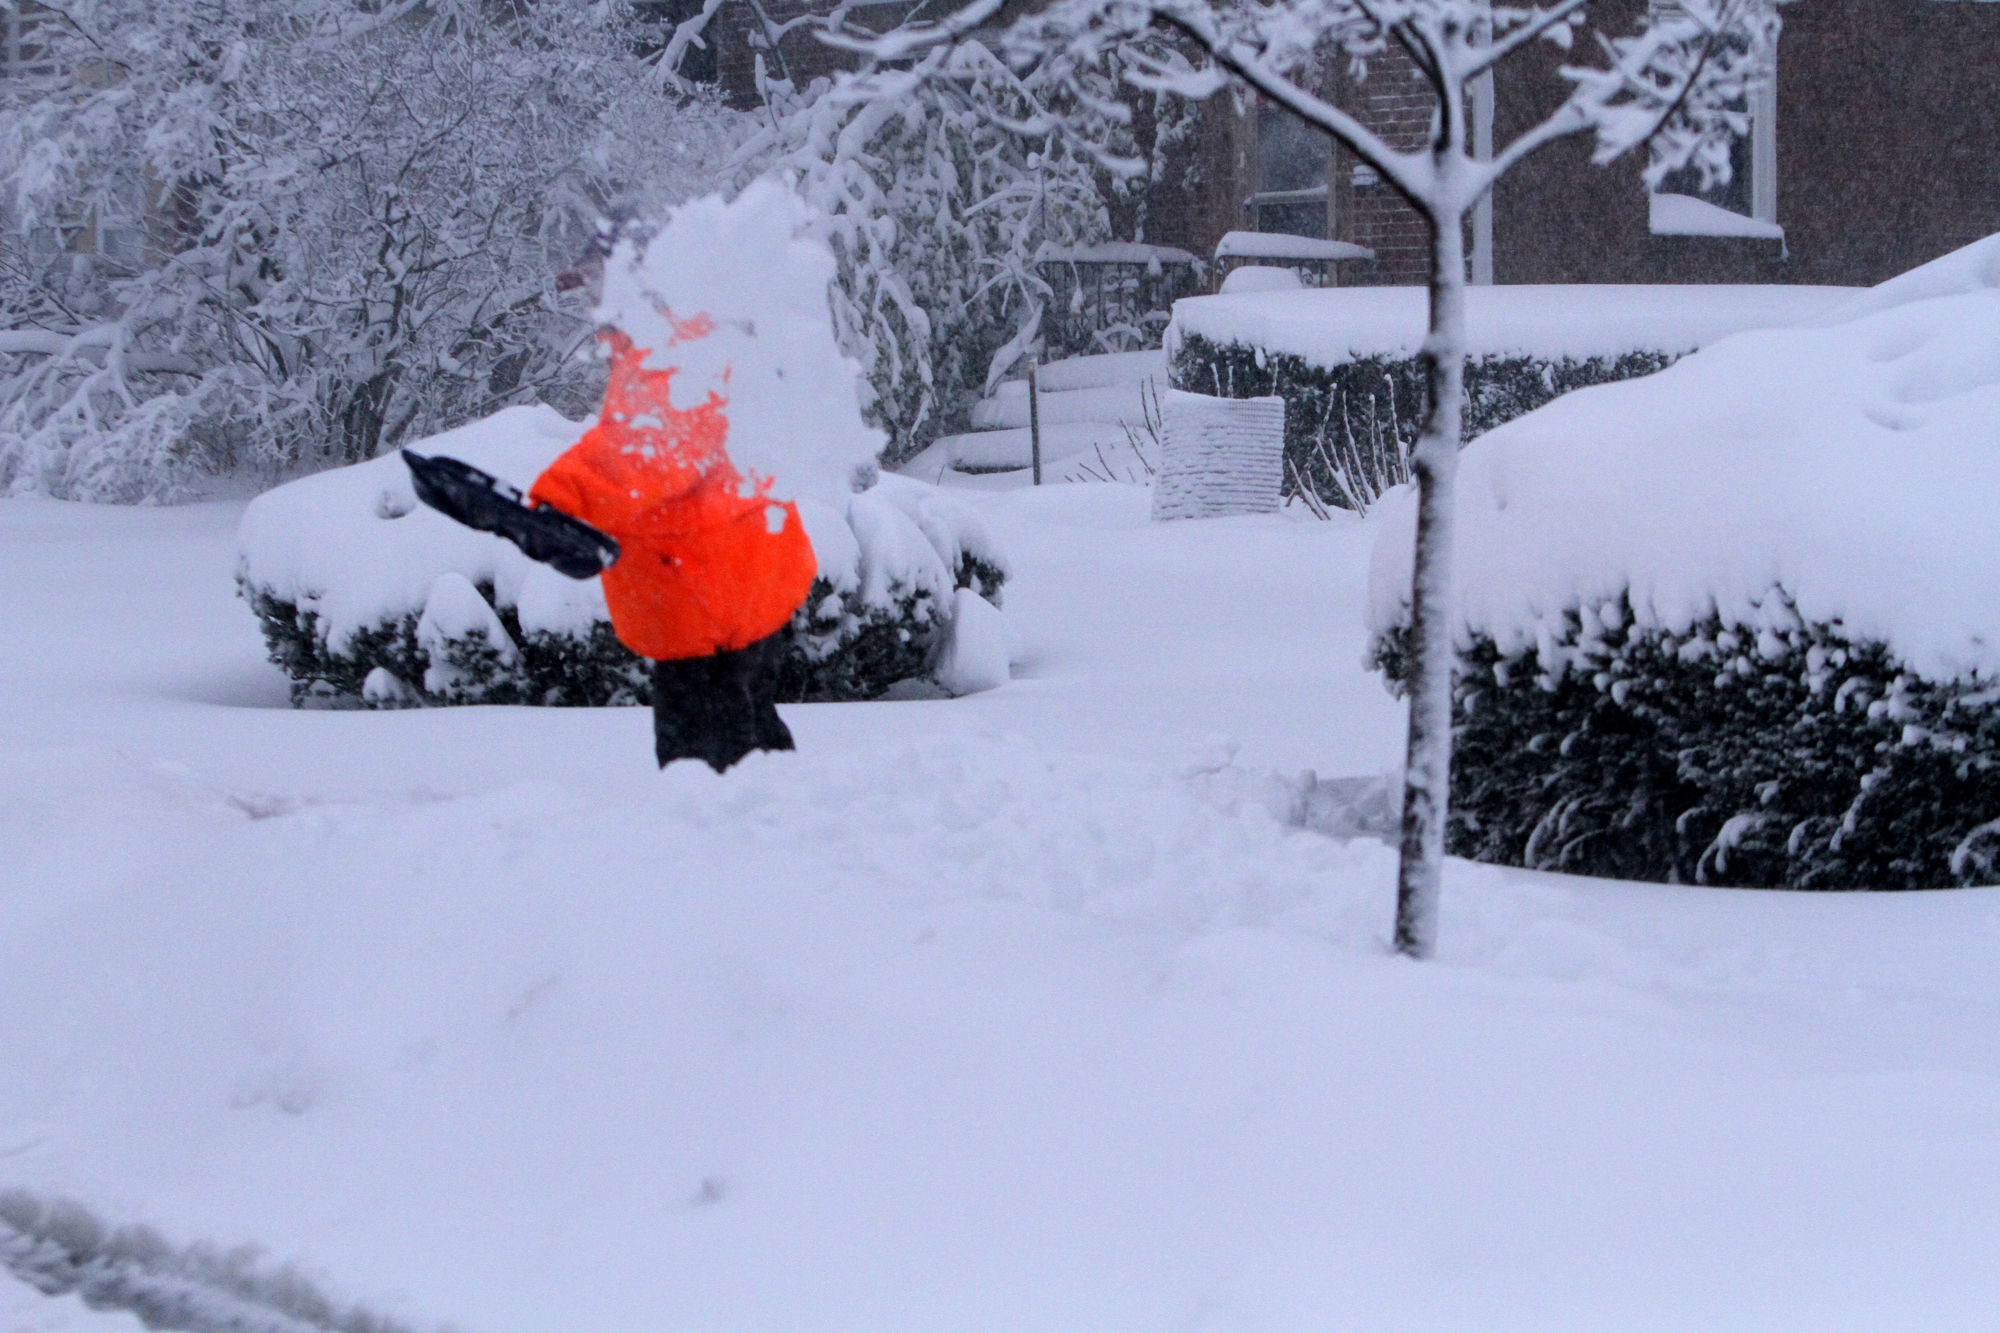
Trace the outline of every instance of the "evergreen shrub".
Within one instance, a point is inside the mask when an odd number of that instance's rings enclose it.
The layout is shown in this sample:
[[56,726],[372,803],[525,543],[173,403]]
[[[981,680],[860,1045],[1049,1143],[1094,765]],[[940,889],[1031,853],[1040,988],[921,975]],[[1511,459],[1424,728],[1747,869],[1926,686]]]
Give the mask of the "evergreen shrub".
[[[259,622],[272,660],[290,677],[293,702],[301,706],[390,708],[477,703],[578,706],[650,704],[650,667],[615,638],[600,583],[572,581],[530,561],[506,541],[462,527],[418,503],[405,462],[389,456],[295,480],[255,499],[239,528],[238,587]],[[928,676],[946,643],[963,587],[1000,606],[1007,571],[1005,558],[973,510],[933,486],[883,473],[863,492],[800,495],[799,516],[812,543],[819,574],[789,624],[780,680],[787,702],[874,698],[900,682]],[[511,408],[428,441],[424,452],[455,457],[523,488],[575,441],[583,427],[545,407]]]
[[[1286,403],[1285,495],[1307,494],[1324,504],[1361,511],[1389,488],[1409,480],[1408,459],[1422,425],[1427,396],[1422,365],[1416,358],[1363,357],[1332,366],[1242,343],[1219,344],[1198,334],[1182,334],[1168,367],[1171,386],[1185,391],[1229,398],[1281,395]],[[1466,365],[1466,439],[1522,415],[1573,389],[1651,374],[1674,362],[1676,353],[1642,350],[1607,357],[1542,359],[1523,356],[1470,356]]]
[[[474,585],[492,611],[505,640],[480,626],[424,643],[419,610],[358,630],[338,649],[329,645],[317,612],[245,582],[242,591],[259,621],[272,661],[287,673],[296,706],[390,708],[471,703],[564,706],[650,705],[650,665],[619,642],[608,622],[596,621],[585,634],[522,629],[516,606],[497,599],[490,581]],[[953,608],[931,588],[913,580],[893,587],[887,606],[866,601],[858,589],[839,589],[822,576],[785,630],[787,649],[781,669],[780,702],[873,699],[900,681],[924,676]],[[1005,576],[998,564],[964,552],[955,571],[955,587],[968,587],[998,606]]]
[[[1635,626],[1628,600],[1567,611],[1566,629],[1509,658],[1485,635],[1461,647],[1455,702],[1449,851],[1474,860],[1577,874],[1677,883],[1822,890],[1931,888],[2000,881],[2000,688],[1986,680],[1930,681],[1915,675],[1882,643],[1856,640],[1837,623],[1805,623],[1780,589],[1767,603],[1764,627],[1724,623],[1714,615],[1681,634]],[[1405,676],[1404,638],[1399,630],[1378,641],[1375,664],[1396,684]]]

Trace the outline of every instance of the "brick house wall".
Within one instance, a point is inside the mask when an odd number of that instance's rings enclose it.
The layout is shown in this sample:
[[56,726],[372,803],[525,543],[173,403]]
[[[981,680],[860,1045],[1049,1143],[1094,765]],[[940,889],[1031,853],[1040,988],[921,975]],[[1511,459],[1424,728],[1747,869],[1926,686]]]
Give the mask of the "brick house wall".
[[[1870,285],[2000,230],[2000,117],[1992,110],[2000,82],[2000,5],[1969,0],[1804,0],[1785,8],[1777,86],[1777,221],[1786,230],[1786,242],[1650,235],[1639,155],[1600,168],[1590,165],[1590,142],[1580,138],[1554,144],[1509,173],[1495,194],[1495,275],[1498,282],[1760,282]],[[1545,45],[1516,55],[1497,75],[1496,142],[1504,142],[1552,106],[1564,87],[1555,71],[1565,54]],[[1630,13],[1610,24],[1614,31],[1630,26]]]
[[2000,5],[1964,0],[1807,0],[1787,8],[1780,52],[1778,151],[1778,220],[1786,226],[1791,254],[1786,281],[1873,283],[2000,230]]
[[[1350,266],[1342,276],[1350,285],[1407,285],[1428,283],[1433,244],[1428,223],[1395,189],[1343,149],[1336,156],[1336,185],[1342,189],[1335,202],[1336,236],[1375,250],[1376,264]],[[1428,142],[1436,97],[1407,54],[1397,46],[1369,60],[1365,79],[1343,77],[1337,93],[1342,105],[1394,148],[1405,151],[1421,150]]]
[[[1501,283],[1686,283],[1719,282],[1872,284],[2000,229],[2000,4],[1973,0],[1801,0],[1785,7],[1777,90],[1777,217],[1787,240],[1651,235],[1640,153],[1603,167],[1591,165],[1592,141],[1579,135],[1545,147],[1499,182],[1494,195],[1494,280]],[[1254,121],[1221,96],[1207,102],[1146,210],[1145,238],[1209,256],[1224,232],[1253,225],[1248,202],[1256,189]],[[1345,266],[1340,280],[1359,284],[1420,284],[1427,280],[1430,239],[1422,218],[1386,183],[1355,178],[1355,160],[1341,149],[1334,156],[1330,187],[1334,236],[1374,248],[1377,264]],[[1400,148],[1421,148],[1431,119],[1432,97],[1406,55],[1395,48],[1371,60],[1365,80],[1337,73],[1323,90]],[[1572,54],[1537,42],[1495,70],[1495,143],[1503,144],[1552,110],[1569,88],[1557,70]],[[724,5],[713,29],[721,84],[739,105],[755,105],[752,65],[757,43],[748,6]],[[784,47],[796,77],[830,70],[846,57],[797,36]],[[1593,9],[1606,32],[1631,31],[1647,0],[1612,0]],[[858,10],[874,27],[892,25],[906,6],[887,3]],[[778,0],[766,9],[777,20],[803,12],[810,0]],[[1003,19],[1029,1],[1014,0]]]

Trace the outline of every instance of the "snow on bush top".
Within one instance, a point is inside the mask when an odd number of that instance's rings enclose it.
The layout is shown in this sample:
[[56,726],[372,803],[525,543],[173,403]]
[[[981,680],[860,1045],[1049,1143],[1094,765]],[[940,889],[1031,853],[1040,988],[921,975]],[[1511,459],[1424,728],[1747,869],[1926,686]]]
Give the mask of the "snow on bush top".
[[[1611,357],[1642,350],[1683,352],[1746,329],[1778,326],[1821,317],[1857,295],[1854,288],[1793,286],[1653,285],[1477,286],[1467,290],[1467,351],[1472,356],[1521,356],[1542,359]],[[1302,358],[1312,365],[1331,367],[1369,356],[1401,359],[1416,356],[1428,327],[1428,290],[1421,287],[1341,288],[1259,291],[1186,298],[1176,302],[1167,335],[1168,352],[1177,352],[1182,338],[1193,334],[1218,344],[1236,343]]]
[[[261,495],[247,508],[239,530],[238,581],[318,614],[318,632],[333,651],[345,651],[355,632],[423,611],[441,574],[456,573],[472,584],[490,583],[499,605],[516,607],[523,629],[587,635],[592,623],[609,619],[599,579],[576,581],[529,560],[505,540],[463,527],[418,503],[401,457],[386,457],[304,478]],[[885,475],[877,486],[859,494],[842,491],[829,503],[805,497],[798,505],[822,575],[839,591],[859,591],[870,605],[885,605],[895,586],[926,588],[948,606],[954,569],[967,552],[1006,572],[1006,562],[977,517],[927,484]],[[418,453],[456,457],[523,490],[589,427],[541,406],[512,408],[413,445]]]
[[730,203],[712,195],[674,209],[650,238],[621,240],[606,263],[598,323],[617,327],[648,352],[647,368],[678,368],[669,385],[674,407],[689,410],[715,394],[727,402],[729,454],[741,472],[775,480],[772,495],[833,502],[850,492],[855,471],[873,463],[884,439],[861,419],[861,368],[842,354],[835,341],[827,295],[836,261],[812,230],[814,214],[791,190],[769,180],[754,183]]
[[[605,614],[598,580],[581,585],[527,559],[510,542],[462,526],[417,502],[407,466],[397,455],[302,478],[261,495],[248,506],[239,528],[238,581],[319,613],[321,634],[338,649],[357,631],[422,609],[439,573],[453,570],[474,583],[492,583],[502,604],[516,604],[531,577],[540,585],[525,600],[545,607],[557,621],[579,596],[595,600],[599,618]],[[414,445],[420,454],[454,456],[526,491],[547,464],[578,440],[590,423],[571,422],[547,406],[513,407]]]
[[[1737,334],[1650,377],[1580,390],[1482,435],[1463,451],[1455,519],[1455,635],[1488,634],[1509,654],[1561,633],[1565,609],[1598,607],[1627,591],[1640,623],[1680,633],[1712,610],[1744,627],[1795,627],[1772,590],[1781,586],[1807,622],[1841,622],[1850,636],[1885,641],[1911,667],[1934,680],[2000,672],[2000,542],[1992,522],[2000,497],[2000,238],[1988,239],[1851,300],[1845,322]],[[1416,502],[1406,488],[1387,498],[1371,571],[1370,627],[1379,634],[1406,620]]]

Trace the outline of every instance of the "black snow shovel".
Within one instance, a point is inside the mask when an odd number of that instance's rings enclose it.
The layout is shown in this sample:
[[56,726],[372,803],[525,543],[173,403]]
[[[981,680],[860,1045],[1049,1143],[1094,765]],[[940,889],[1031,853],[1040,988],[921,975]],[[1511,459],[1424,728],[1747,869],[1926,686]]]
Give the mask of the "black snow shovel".
[[457,459],[443,456],[422,456],[405,449],[400,452],[411,472],[416,496],[424,504],[470,528],[493,533],[515,544],[531,559],[544,563],[572,579],[588,579],[601,573],[619,559],[619,545],[611,536],[546,504],[529,507],[518,489]]

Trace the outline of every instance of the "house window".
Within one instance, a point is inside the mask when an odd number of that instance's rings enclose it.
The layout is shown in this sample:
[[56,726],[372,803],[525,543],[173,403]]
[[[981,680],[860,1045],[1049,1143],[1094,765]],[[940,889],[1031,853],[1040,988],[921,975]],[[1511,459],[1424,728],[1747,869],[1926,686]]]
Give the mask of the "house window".
[[1783,233],[1777,222],[1777,94],[1775,76],[1753,91],[1741,108],[1749,113],[1749,131],[1730,144],[1730,178],[1704,189],[1698,170],[1690,165],[1666,174],[1652,193],[1652,231],[1657,234],[1699,234],[1746,236],[1782,239]]
[[1255,123],[1254,192],[1250,200],[1255,231],[1327,239],[1331,234],[1329,178],[1332,156],[1329,136],[1275,103],[1259,99]]

